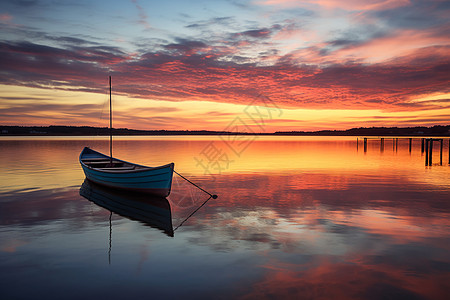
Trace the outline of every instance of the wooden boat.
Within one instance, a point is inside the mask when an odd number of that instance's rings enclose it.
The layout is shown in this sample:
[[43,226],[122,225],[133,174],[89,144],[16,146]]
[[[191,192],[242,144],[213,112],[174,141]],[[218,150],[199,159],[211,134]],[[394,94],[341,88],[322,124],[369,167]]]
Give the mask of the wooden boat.
[[109,77],[110,91],[110,156],[106,155],[86,147],[82,151],[79,157],[79,161],[85,174],[87,179],[96,183],[113,188],[123,189],[126,190],[151,194],[164,197],[170,194],[174,169],[174,163],[170,163],[166,165],[155,167],[150,167],[136,164],[118,159],[112,156],[112,116],[111,83],[111,77]]
[[163,197],[151,196],[140,193],[132,193],[122,190],[109,189],[85,179],[79,191],[80,195],[99,206],[104,208],[112,212],[132,220],[136,220],[153,228],[157,228],[169,236],[173,237],[174,233],[172,222],[171,208],[167,199]]
[[170,194],[172,182],[174,163],[169,164],[157,167],[152,167],[144,166],[128,162],[118,159],[110,157],[87,147],[85,147],[80,155],[79,160],[87,179],[104,186],[138,192],[152,194],[158,196],[165,197]]

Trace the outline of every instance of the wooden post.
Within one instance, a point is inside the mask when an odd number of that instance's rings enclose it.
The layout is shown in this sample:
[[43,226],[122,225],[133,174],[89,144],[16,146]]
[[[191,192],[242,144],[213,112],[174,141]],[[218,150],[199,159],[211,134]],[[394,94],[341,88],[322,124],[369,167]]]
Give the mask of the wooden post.
[[395,141],[395,149],[397,153],[398,147],[398,138],[396,138]]
[[395,138],[393,138],[393,152],[395,149]]
[[432,165],[432,161],[433,147],[433,139],[431,138],[430,137],[429,153],[429,163],[430,167]]
[[428,163],[429,156],[428,151],[429,142],[429,139],[426,139],[425,142],[425,166],[426,166],[430,165]]
[[442,167],[443,161],[443,139],[440,139],[440,164]]
[[357,136],[357,152],[359,149],[359,139]]
[[412,146],[412,138],[409,138],[409,151],[411,154]]
[[380,149],[381,152],[384,152],[384,138],[381,138]]
[[364,152],[367,152],[367,138],[364,138]]
[[422,138],[421,141],[421,151],[422,155],[424,151],[424,140],[426,139]]

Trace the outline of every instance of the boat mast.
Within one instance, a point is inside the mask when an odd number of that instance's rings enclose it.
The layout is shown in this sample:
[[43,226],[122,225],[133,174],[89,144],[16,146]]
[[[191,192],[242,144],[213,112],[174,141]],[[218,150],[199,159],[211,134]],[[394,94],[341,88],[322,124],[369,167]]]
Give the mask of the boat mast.
[[110,137],[110,163],[111,165],[113,160],[112,155],[112,107],[111,88],[111,76],[109,76],[109,85],[110,97],[109,101],[110,107],[110,131],[109,129]]

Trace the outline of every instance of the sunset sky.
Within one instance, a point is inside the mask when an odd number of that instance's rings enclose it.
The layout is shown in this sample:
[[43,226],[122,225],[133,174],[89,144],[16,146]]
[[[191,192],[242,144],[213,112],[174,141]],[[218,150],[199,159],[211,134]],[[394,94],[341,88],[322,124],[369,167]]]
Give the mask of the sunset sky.
[[1,0],[0,5],[0,125],[70,125],[108,126],[108,75],[113,76],[114,126],[138,129],[201,130],[232,130],[239,122],[239,130],[259,132],[298,130],[345,129],[364,126],[426,126],[450,124],[450,2],[443,0],[263,0],[153,1],[135,0],[121,1],[75,0],[65,1],[43,0]]

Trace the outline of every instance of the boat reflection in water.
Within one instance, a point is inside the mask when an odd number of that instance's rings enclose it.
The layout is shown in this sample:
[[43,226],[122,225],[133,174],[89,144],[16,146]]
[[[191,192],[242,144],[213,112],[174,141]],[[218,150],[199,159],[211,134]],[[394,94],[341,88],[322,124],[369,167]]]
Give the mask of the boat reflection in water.
[[171,206],[166,198],[139,193],[135,193],[108,188],[94,183],[86,179],[83,183],[79,191],[80,195],[99,206],[119,215],[130,219],[139,221],[147,225],[161,230],[170,237],[174,237],[174,232],[172,224]]

